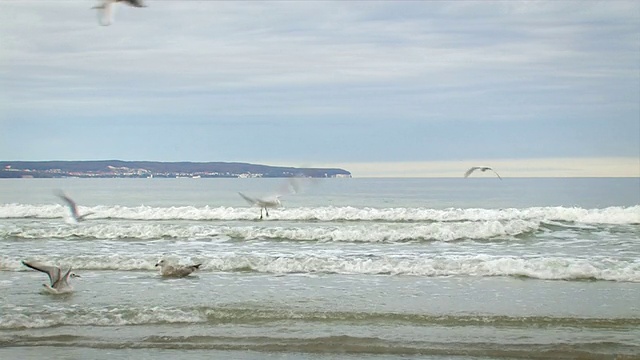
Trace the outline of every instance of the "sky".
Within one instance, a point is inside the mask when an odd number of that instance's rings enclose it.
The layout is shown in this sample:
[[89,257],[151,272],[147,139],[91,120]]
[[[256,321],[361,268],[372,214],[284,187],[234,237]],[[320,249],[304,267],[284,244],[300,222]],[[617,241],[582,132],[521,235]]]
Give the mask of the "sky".
[[470,165],[492,166],[504,177],[569,176],[640,176],[640,1],[292,1],[146,0],[146,9],[118,5],[111,26],[100,26],[90,0],[0,0],[0,160],[76,160],[227,161],[289,166],[341,167],[352,172],[354,177],[428,177],[461,176]]

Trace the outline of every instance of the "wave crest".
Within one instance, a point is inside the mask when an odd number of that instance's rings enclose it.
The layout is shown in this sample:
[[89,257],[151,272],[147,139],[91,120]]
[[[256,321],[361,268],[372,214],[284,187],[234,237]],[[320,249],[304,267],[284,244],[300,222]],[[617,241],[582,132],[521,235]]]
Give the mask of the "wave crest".
[[[629,207],[609,207],[602,209],[589,209],[566,207],[536,207],[520,209],[513,208],[505,209],[481,209],[477,208],[463,209],[397,208],[337,207],[332,206],[320,207],[282,208],[270,212],[270,220],[307,221],[374,221],[399,222],[504,221],[514,220],[561,221],[594,224],[640,224],[640,205]],[[256,208],[242,207],[196,207],[192,206],[162,207],[139,206],[135,207],[115,206],[104,206],[84,207],[80,206],[80,213],[93,212],[90,219],[155,220],[183,220],[204,221],[255,220],[258,214]],[[0,218],[41,218],[45,219],[62,218],[66,215],[66,208],[60,205],[2,204],[0,208]]]
[[512,237],[533,232],[541,228],[538,222],[519,220],[505,221],[428,223],[410,224],[386,223],[339,225],[325,224],[306,224],[286,226],[272,226],[280,223],[250,226],[237,226],[206,224],[179,224],[140,222],[136,223],[85,223],[80,226],[43,226],[31,224],[0,227],[0,237],[18,239],[93,239],[116,240],[154,240],[161,239],[200,240],[242,241],[259,240],[286,241],[348,242],[383,243],[434,241],[454,241],[470,239],[485,240],[501,237]]
[[[451,276],[489,277],[496,276],[523,277],[547,280],[601,280],[627,282],[640,282],[640,263],[635,261],[593,258],[545,257],[532,258],[509,256],[469,255],[441,255],[437,256],[421,254],[411,255],[326,255],[310,254],[288,255],[217,253],[210,253],[195,257],[176,258],[175,262],[185,264],[196,262],[202,263],[199,272],[249,272],[279,274],[334,274],[357,275],[401,275],[434,277]],[[89,255],[40,259],[33,259],[73,267],[76,271],[85,270],[156,271],[155,264],[162,254],[154,254],[141,257],[125,255]],[[0,258],[0,270],[30,271],[16,258]]]

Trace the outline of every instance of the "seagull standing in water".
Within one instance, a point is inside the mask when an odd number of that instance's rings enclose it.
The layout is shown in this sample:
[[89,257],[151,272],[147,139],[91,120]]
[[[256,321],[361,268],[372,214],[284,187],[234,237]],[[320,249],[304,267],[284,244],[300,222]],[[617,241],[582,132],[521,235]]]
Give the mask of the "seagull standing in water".
[[73,292],[73,288],[68,283],[69,277],[81,277],[78,275],[71,272],[71,266],[64,272],[60,267],[44,265],[36,262],[31,262],[21,261],[24,265],[30,268],[47,274],[50,280],[50,284],[43,284],[43,285],[47,291],[52,294],[61,294]]
[[78,222],[83,221],[86,216],[93,214],[93,212],[89,212],[82,215],[80,215],[77,208],[77,204],[70,198],[65,194],[62,192],[60,192],[56,195],[59,197],[66,203],[70,211],[71,216],[75,222]]
[[502,180],[502,179],[498,173],[490,167],[484,167],[486,166],[479,167],[475,166],[477,167],[472,167],[465,172],[464,177],[466,178],[472,173],[477,170],[484,172],[488,170],[489,170],[495,173],[500,180]]
[[263,219],[263,215],[262,211],[265,211],[267,217],[269,217],[268,208],[276,208],[281,206],[281,202],[279,198],[282,195],[275,195],[269,198],[253,198],[245,195],[241,192],[237,193],[251,205],[260,207],[261,214],[260,215],[260,219]]
[[108,26],[113,22],[114,4],[121,2],[133,7],[146,7],[142,1],[143,0],[102,0],[101,4],[93,7],[92,9],[98,9],[98,16],[100,24],[104,26]]
[[188,266],[178,265],[174,265],[167,262],[166,260],[162,259],[154,267],[160,267],[160,272],[163,277],[185,277],[189,275],[196,270],[202,265],[200,264],[196,264]]
[[283,205],[282,204],[279,197],[290,194],[295,194],[299,192],[301,188],[300,178],[293,177],[288,179],[287,183],[283,186],[277,194],[266,197],[258,198],[254,198],[246,195],[240,192],[238,194],[248,203],[252,206],[260,207],[261,214],[259,219],[263,219],[263,215],[262,211],[264,210],[267,217],[269,217],[268,208],[277,208]]

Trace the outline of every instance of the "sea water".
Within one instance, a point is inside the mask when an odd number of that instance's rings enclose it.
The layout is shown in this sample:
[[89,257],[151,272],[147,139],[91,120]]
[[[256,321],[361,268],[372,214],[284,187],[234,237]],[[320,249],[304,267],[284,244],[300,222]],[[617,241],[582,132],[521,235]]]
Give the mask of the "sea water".
[[[67,359],[206,359],[217,358],[242,359],[397,359],[401,358],[466,359],[552,358],[557,359],[640,359],[640,178],[499,179],[486,177],[462,179],[308,179],[298,193],[281,196],[282,205],[259,220],[261,210],[246,203],[237,192],[257,197],[288,189],[286,179],[25,179],[0,181],[0,359],[54,358]],[[76,290],[72,294],[55,296],[40,291],[48,276],[21,265],[22,259],[70,267],[82,277],[69,280]],[[161,259],[185,265],[201,263],[199,271],[184,279],[163,279],[154,265]],[[76,201],[81,214],[93,212],[81,223],[71,221],[68,210],[54,194],[61,189]]]

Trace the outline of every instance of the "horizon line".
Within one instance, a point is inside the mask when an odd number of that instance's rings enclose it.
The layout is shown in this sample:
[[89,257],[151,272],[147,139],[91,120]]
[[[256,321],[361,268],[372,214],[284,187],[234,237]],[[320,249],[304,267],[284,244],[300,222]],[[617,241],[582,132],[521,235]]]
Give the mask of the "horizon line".
[[[509,159],[434,160],[424,161],[358,161],[336,162],[317,162],[312,166],[301,166],[291,165],[291,161],[284,160],[266,161],[261,160],[235,161],[201,161],[185,160],[181,161],[105,159],[93,160],[0,160],[5,163],[12,162],[105,162],[111,161],[132,162],[180,163],[208,163],[247,164],[274,167],[286,167],[302,169],[337,169],[349,172],[353,178],[457,178],[462,176],[466,170],[473,166],[490,166],[504,178],[610,178],[614,177],[627,178],[640,178],[640,156],[636,157],[616,156],[618,157],[567,157],[545,158]],[[495,177],[495,174],[491,174],[476,172],[471,178]],[[310,165],[311,161],[301,162]],[[281,165],[265,165],[273,163]]]

